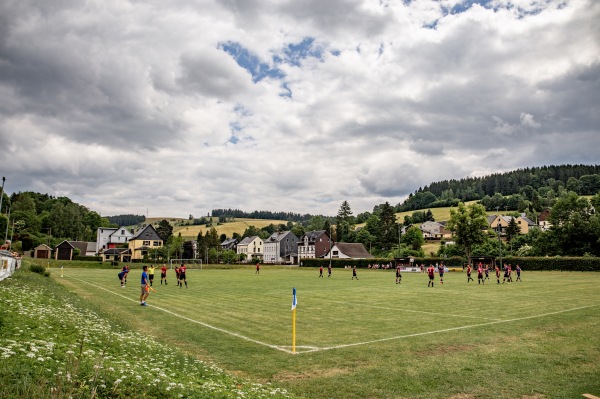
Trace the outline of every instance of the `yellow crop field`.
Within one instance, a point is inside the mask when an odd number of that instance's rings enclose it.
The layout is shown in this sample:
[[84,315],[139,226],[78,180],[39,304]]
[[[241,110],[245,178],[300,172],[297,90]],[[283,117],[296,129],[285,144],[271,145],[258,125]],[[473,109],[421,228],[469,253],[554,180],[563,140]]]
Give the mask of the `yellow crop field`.
[[[243,234],[246,229],[251,226],[254,226],[259,229],[267,226],[273,224],[276,226],[280,224],[287,224],[287,221],[283,220],[253,219],[237,218],[233,221],[224,223],[220,225],[215,224],[218,218],[213,218],[213,226],[219,235],[224,234],[228,237],[232,237],[233,233]],[[196,239],[200,231],[204,236],[211,227],[207,227],[204,225],[199,226],[187,225],[182,226],[174,226],[173,232],[174,236],[180,233],[182,237]]]

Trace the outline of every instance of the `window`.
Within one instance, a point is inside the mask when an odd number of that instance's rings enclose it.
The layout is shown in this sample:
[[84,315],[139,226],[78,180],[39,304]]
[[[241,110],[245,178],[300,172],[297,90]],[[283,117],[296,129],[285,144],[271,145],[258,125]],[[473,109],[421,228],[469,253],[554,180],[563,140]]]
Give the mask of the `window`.
[[153,246],[157,247],[155,246],[160,246],[160,241],[154,241],[153,244]]
[[150,245],[150,241],[149,240],[147,241],[143,241],[143,245],[147,246]]

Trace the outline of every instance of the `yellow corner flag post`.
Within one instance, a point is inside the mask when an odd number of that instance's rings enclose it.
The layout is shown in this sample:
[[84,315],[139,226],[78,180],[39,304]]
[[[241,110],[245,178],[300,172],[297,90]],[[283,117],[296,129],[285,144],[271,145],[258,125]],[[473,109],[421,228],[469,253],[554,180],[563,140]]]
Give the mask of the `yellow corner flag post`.
[[64,277],[64,273],[63,266],[61,266],[61,277]]
[[296,292],[296,288],[293,288],[293,292],[292,311],[292,353],[296,353],[296,307],[297,303]]

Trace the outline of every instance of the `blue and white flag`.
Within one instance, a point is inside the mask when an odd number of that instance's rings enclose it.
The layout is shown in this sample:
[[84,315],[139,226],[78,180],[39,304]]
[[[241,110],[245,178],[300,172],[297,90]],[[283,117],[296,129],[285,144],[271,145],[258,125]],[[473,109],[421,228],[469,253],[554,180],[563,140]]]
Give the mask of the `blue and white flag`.
[[290,309],[294,310],[295,309],[297,305],[296,288],[293,288],[293,295],[292,308]]

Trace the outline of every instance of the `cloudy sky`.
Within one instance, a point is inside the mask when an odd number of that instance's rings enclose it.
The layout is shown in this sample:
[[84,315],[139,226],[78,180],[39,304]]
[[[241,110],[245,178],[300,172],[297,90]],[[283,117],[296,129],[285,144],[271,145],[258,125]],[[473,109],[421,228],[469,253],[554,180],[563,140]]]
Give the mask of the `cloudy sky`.
[[335,215],[345,199],[356,215],[388,200],[393,206],[420,187],[439,180],[475,176],[533,166],[600,162],[600,0],[512,0],[470,1],[448,0],[171,0],[3,0],[0,5],[0,174],[6,177],[6,192],[32,191],[67,197],[105,216],[128,213],[180,217],[205,215],[216,207]]

